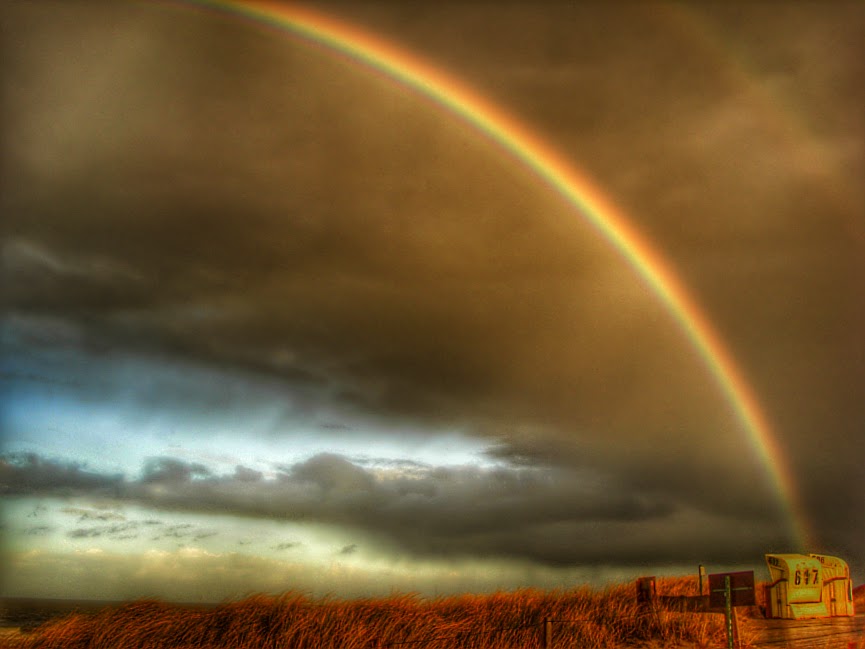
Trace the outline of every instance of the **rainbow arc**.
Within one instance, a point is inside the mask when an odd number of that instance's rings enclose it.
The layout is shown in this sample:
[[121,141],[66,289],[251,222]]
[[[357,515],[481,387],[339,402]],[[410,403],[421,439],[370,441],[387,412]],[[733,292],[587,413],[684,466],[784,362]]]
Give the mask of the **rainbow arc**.
[[219,10],[282,30],[306,41],[329,49],[360,65],[376,70],[427,98],[446,111],[474,127],[519,161],[578,211],[622,257],[667,309],[702,360],[746,433],[751,448],[765,469],[788,519],[790,539],[799,549],[806,547],[811,540],[789,467],[754,393],[724,342],[670,265],[590,179],[525,125],[454,77],[395,44],[359,28],[308,8],[268,1],[208,0],[184,0],[190,4]]

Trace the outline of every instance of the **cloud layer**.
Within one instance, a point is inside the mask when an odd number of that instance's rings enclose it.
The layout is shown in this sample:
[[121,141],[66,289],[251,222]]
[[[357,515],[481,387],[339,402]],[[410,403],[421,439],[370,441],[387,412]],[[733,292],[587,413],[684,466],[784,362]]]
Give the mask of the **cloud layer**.
[[[223,417],[276,412],[293,426],[273,427],[289,446],[297,430],[367,438],[370,448],[409,429],[433,437],[448,429],[473,437],[500,468],[417,466],[374,467],[328,451],[266,474],[239,461],[234,473],[168,456],[154,459],[133,476],[88,471],[77,458],[9,457],[0,465],[4,493],[118,498],[170,509],[314,521],[350,528],[414,556],[501,556],[549,564],[660,561],[714,554],[737,559],[786,543],[786,524],[764,466],[708,370],[661,303],[589,224],[527,169],[473,129],[386,79],[297,40],[174,5],[80,3],[65,6],[10,2],[0,10],[5,28],[2,85],[2,267],[3,399],[42,411],[62,398],[82,409],[115,409],[123,422],[176,415]],[[422,53],[524,120],[595,179],[670,260],[733,352],[768,416],[821,546],[848,556],[862,554],[865,502],[858,491],[836,498],[862,475],[865,368],[865,201],[858,180],[865,175],[863,11],[860,5],[702,8],[552,3],[548,5],[448,3],[395,12],[387,2],[323,7]],[[125,534],[119,522],[81,521],[80,534]],[[56,433],[4,428],[7,439]],[[731,529],[745,530],[732,545],[724,540]]]
[[[451,467],[418,466],[407,472],[400,468],[365,468],[343,456],[323,453],[291,466],[279,467],[273,478],[264,478],[239,465],[233,474],[215,475],[203,466],[163,457],[147,463],[138,478],[101,477],[82,470],[31,456],[9,458],[1,465],[0,482],[7,495],[50,497],[61,495],[139,505],[152,509],[200,514],[210,512],[243,517],[325,524],[360,534],[383,556],[391,552],[414,558],[499,558],[553,566],[669,564],[711,557],[716,561],[752,561],[766,545],[777,546],[784,543],[783,522],[767,503],[740,530],[736,546],[730,546],[724,533],[743,509],[708,508],[672,493],[648,492],[588,471],[582,475],[560,469]],[[83,509],[71,538],[121,537],[142,532],[142,524]],[[152,530],[155,535],[198,540],[201,532],[188,524]],[[353,554],[357,544],[342,547],[342,554]]]

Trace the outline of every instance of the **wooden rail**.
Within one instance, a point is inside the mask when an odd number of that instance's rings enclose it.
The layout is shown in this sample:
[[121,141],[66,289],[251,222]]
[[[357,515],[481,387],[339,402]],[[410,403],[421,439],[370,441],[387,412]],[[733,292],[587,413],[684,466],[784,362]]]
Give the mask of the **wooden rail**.
[[832,648],[855,649],[865,649],[865,614],[860,614],[853,617],[840,617],[804,620],[765,619],[757,618],[742,618],[738,620],[741,640],[746,644],[757,649],[828,649]]

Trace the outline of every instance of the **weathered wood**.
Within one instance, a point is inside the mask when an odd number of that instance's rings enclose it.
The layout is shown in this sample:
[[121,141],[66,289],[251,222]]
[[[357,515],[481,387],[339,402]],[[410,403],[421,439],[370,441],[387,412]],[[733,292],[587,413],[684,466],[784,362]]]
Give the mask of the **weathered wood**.
[[552,649],[552,621],[550,618],[546,618],[544,622],[543,649]]
[[857,649],[865,647],[865,615],[861,614],[854,617],[840,617],[804,620],[769,619],[740,617],[738,621],[743,644],[762,649],[830,649],[846,649],[854,642]]

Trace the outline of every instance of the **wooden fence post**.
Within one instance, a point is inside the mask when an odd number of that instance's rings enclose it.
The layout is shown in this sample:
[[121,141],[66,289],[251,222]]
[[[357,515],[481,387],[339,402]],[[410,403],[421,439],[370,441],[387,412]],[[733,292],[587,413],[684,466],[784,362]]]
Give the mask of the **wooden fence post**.
[[552,649],[552,618],[545,618],[544,623],[543,648],[546,649]]
[[725,575],[724,579],[725,587],[725,616],[727,639],[727,649],[734,649],[733,626],[733,614],[732,599],[731,580],[729,575]]

